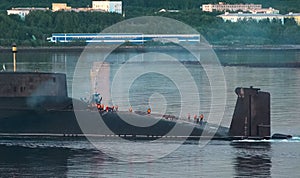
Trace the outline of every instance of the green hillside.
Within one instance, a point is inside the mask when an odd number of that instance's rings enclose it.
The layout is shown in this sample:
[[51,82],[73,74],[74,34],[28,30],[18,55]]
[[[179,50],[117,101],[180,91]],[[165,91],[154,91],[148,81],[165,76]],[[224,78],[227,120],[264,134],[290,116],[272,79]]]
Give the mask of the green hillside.
[[[225,22],[221,19],[216,17],[217,13],[203,13],[199,7],[203,3],[211,3],[219,1],[191,0],[129,0],[123,1],[124,8],[126,15],[124,18],[121,14],[93,12],[50,12],[52,11],[43,12],[39,11],[31,12],[23,21],[16,15],[7,16],[4,10],[13,7],[51,7],[51,2],[63,2],[54,0],[2,0],[0,7],[1,10],[0,15],[0,46],[10,46],[12,42],[16,42],[20,45],[29,46],[34,46],[53,45],[45,40],[53,33],[95,33],[100,32],[107,27],[121,21],[129,18],[142,16],[146,15],[167,17],[179,20],[191,26],[200,32],[209,42],[213,44],[230,45],[234,44],[238,45],[245,44],[300,44],[300,28],[292,19],[286,19],[285,26],[279,22],[273,21],[272,23],[267,20],[259,22],[253,21],[242,21],[237,23]],[[263,3],[264,8],[271,6],[286,12],[292,11],[296,12],[296,9],[300,9],[298,0],[270,0],[266,1],[252,0],[247,0],[241,1],[237,0],[225,1],[226,3]],[[74,7],[82,7],[91,6],[91,0],[64,0],[68,5]],[[161,8],[170,9],[176,9],[181,10],[177,13],[157,13]]]

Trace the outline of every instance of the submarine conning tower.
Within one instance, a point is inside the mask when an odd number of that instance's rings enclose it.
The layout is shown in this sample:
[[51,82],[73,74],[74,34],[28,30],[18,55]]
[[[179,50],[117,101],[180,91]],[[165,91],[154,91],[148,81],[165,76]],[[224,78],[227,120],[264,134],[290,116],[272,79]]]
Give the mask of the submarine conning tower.
[[234,137],[244,137],[248,138],[250,137],[265,138],[270,137],[270,93],[266,92],[262,92],[259,88],[253,88],[252,86],[249,88],[242,88],[240,87],[235,89],[235,92],[238,96],[233,116],[231,124],[229,131],[229,136]]
[[0,72],[0,97],[27,97],[44,96],[67,97],[67,90],[66,75],[62,73],[52,73],[30,72]]

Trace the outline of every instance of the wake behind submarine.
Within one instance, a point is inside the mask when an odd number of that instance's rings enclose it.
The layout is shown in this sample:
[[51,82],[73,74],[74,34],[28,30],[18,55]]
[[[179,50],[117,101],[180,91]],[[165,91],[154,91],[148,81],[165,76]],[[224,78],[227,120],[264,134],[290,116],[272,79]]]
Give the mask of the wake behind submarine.
[[[80,100],[68,97],[66,79],[66,75],[61,73],[21,72],[0,72],[0,135],[5,136],[74,136],[84,136],[88,135],[101,136],[116,136],[137,139],[152,139],[169,136],[173,138],[182,137],[193,139],[198,139],[203,136],[203,132],[214,132],[213,139],[227,140],[240,139],[282,139],[289,138],[292,136],[281,134],[274,134],[271,138],[270,115],[270,94],[257,88],[236,88],[237,100],[230,127],[231,128],[215,125],[205,122],[201,125],[179,120],[169,120],[162,116],[141,112],[117,111],[113,110],[109,111],[100,111],[95,107],[91,107],[86,103]],[[147,127],[141,127],[130,124],[131,122],[156,123]],[[169,133],[175,127],[178,132]],[[191,130],[187,135],[185,130]],[[83,130],[83,124],[85,129]]]

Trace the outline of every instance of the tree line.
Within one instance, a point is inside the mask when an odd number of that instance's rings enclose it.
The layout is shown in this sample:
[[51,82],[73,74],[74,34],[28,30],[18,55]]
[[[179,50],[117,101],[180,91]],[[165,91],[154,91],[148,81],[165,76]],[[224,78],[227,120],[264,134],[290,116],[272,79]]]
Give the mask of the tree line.
[[[273,20],[272,22],[265,20],[258,22],[253,20],[236,22],[238,23],[226,22],[216,16],[221,13],[215,12],[211,13],[203,12],[199,9],[200,4],[205,1],[188,0],[184,1],[178,0],[125,0],[123,2],[125,13],[125,17],[119,14],[112,13],[90,12],[68,12],[34,11],[27,15],[25,20],[21,20],[19,16],[15,15],[7,16],[5,11],[0,12],[0,46],[10,46],[13,41],[19,45],[30,46],[36,46],[55,45],[46,41],[46,38],[51,36],[54,33],[98,33],[110,26],[116,23],[130,18],[148,15],[151,16],[161,16],[176,19],[191,26],[201,34],[212,44],[228,45],[237,44],[300,44],[300,28],[293,19],[285,19],[285,23],[283,26],[280,21]],[[18,6],[28,7],[35,6],[36,0],[20,1],[22,0],[14,0],[9,4],[20,2],[25,3]],[[91,1],[81,0],[82,1],[66,0],[72,6],[83,7],[84,4],[91,3]],[[162,7],[166,9],[180,9],[178,13],[164,12],[158,12]],[[48,3],[57,2],[52,0],[37,1],[39,2]],[[244,0],[243,3],[249,3],[254,2],[257,0]],[[283,1],[277,0],[270,0],[267,2],[276,2],[279,4]],[[4,0],[0,7],[2,7],[10,1]],[[231,0],[225,2],[239,3],[239,0]],[[293,4],[294,0],[287,0],[287,4]],[[39,7],[45,7],[41,3]]]
[[206,13],[195,11],[192,13],[188,11],[186,13],[185,11],[177,13],[163,13],[160,15],[176,19],[186,23],[194,28],[201,34],[212,44],[226,45],[239,44],[254,44],[258,45],[265,44],[300,44],[300,26],[292,19],[285,19],[284,26],[280,20],[273,20],[271,21],[268,19],[257,22],[256,20],[242,20],[238,22],[232,22],[228,21],[224,22],[223,19],[219,18],[214,15],[211,15],[211,13]]
[[53,32],[54,33],[98,33],[107,27],[120,21],[124,19],[120,14],[112,13],[86,12],[62,12],[64,11],[57,12],[45,11],[47,12],[39,11],[33,11],[26,16],[25,20],[21,20],[18,15],[12,15],[8,16],[4,13],[0,13],[0,46],[9,46],[13,42],[26,46],[37,46],[52,45],[46,41],[46,38],[51,36]]
[[[182,10],[195,9],[199,9],[202,4],[213,3],[218,3],[219,1],[227,3],[247,3],[262,4],[263,7],[266,8],[272,7],[278,9],[283,13],[294,12],[299,12],[300,6],[299,0],[268,0],[264,1],[260,0],[183,0],[185,1],[179,0],[122,0],[124,8],[131,7],[141,7],[154,8],[159,9],[157,8],[174,9]],[[1,0],[0,6],[0,10],[4,11],[13,7],[47,7],[51,8],[52,3],[66,3],[70,6],[75,7],[91,7],[92,3],[92,0],[25,0],[27,1],[21,0]]]

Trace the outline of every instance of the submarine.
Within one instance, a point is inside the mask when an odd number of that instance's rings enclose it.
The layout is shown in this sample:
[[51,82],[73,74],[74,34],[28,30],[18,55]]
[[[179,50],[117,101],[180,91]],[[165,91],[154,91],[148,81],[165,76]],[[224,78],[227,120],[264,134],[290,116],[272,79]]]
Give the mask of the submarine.
[[[164,137],[198,139],[203,137],[204,133],[213,133],[212,139],[230,140],[239,139],[250,139],[248,138],[260,139],[281,138],[279,139],[289,138],[290,136],[282,134],[276,134],[271,137],[270,116],[270,93],[261,91],[260,89],[251,87],[247,88],[238,87],[235,91],[237,95],[237,100],[230,127],[229,128],[204,122],[202,125],[177,119],[169,120],[166,115],[159,115],[142,112],[117,111],[115,110],[101,111],[96,107],[92,107],[87,103],[81,100],[69,97],[67,90],[66,74],[60,73],[23,72],[0,72],[0,136],[84,136],[90,135],[97,136],[115,136],[136,139],[152,139]],[[148,125],[148,127],[131,124],[129,123],[142,123]],[[171,131],[176,127],[176,132]]]

